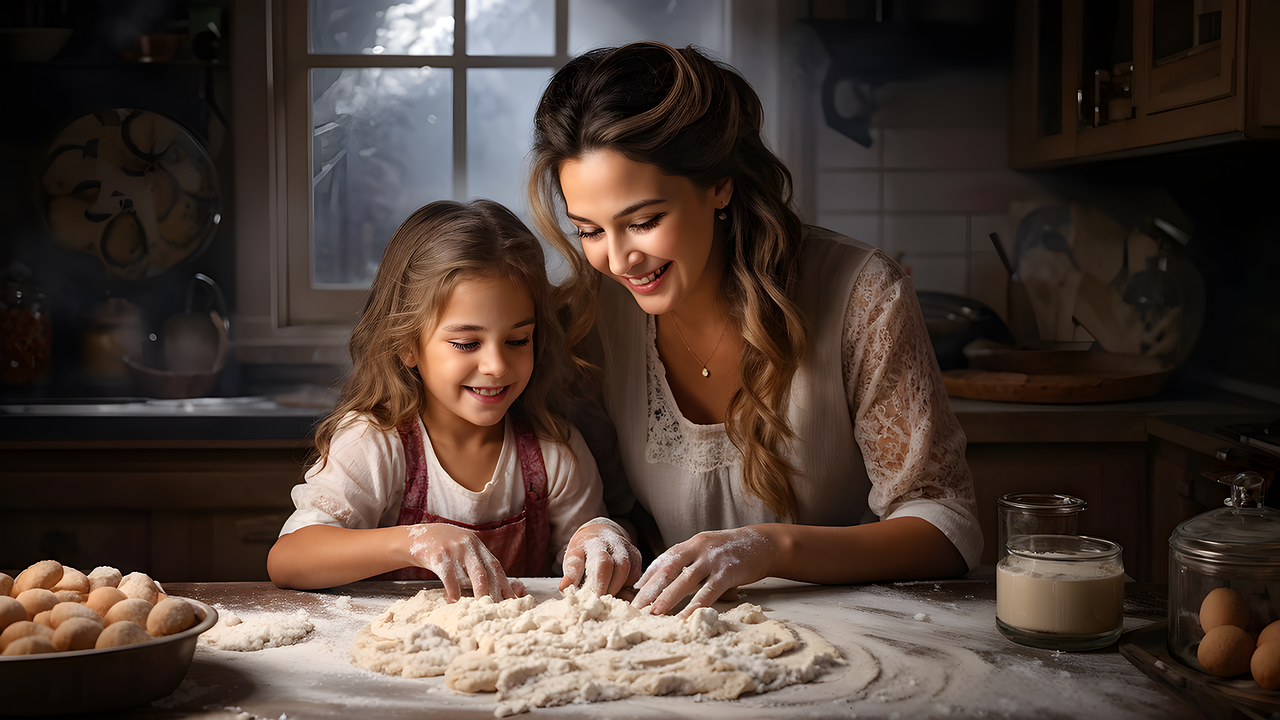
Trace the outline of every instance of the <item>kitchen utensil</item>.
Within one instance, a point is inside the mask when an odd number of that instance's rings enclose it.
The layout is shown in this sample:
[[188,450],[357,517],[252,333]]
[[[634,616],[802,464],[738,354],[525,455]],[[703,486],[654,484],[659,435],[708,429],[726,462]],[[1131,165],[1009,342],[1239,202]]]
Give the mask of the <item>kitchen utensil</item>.
[[1124,572],[1121,546],[1108,540],[1076,535],[1020,535],[1010,539],[1007,544],[1008,554],[997,564],[997,627],[1005,637],[1019,644],[1053,650],[1082,651],[1106,647],[1116,641],[1123,628]]
[[968,364],[962,350],[975,339],[983,338],[1002,343],[1013,343],[1015,338],[1001,319],[992,309],[979,301],[947,293],[928,291],[917,291],[917,296],[934,351],[942,369],[964,367]]
[[36,655],[0,657],[0,715],[42,715],[76,713],[99,714],[144,705],[170,694],[182,682],[193,659],[199,635],[213,627],[218,617],[217,611],[205,603],[187,599],[195,608],[199,623],[188,630],[145,643],[121,647]]
[[997,550],[997,560],[1008,554],[1006,544],[1011,538],[1021,535],[1075,535],[1079,513],[1087,509],[1087,502],[1071,495],[1047,493],[1020,492],[1005,494],[998,499]]
[[[197,273],[188,287],[185,311],[169,318],[162,326],[159,336],[143,342],[144,364],[131,357],[124,357],[125,366],[144,396],[172,399],[208,396],[216,387],[219,374],[224,368],[230,345],[230,324],[226,314],[225,300],[216,282],[205,274]],[[204,286],[209,296],[204,310],[194,310],[195,290]],[[217,310],[209,309],[208,304],[216,306]]]
[[1246,631],[1256,633],[1280,618],[1280,555],[1280,511],[1262,505],[1260,500],[1266,496],[1266,480],[1255,472],[1244,472],[1218,479],[1231,490],[1224,507],[1200,514],[1181,523],[1170,536],[1168,649],[1177,661],[1198,672],[1205,672],[1198,658],[1198,647],[1205,634],[1202,624],[1202,607],[1210,592],[1227,587],[1247,609]]
[[215,166],[200,140],[176,122],[156,113],[132,109],[116,109],[83,116],[63,129],[52,144],[39,181],[39,203],[53,238],[64,247],[95,256],[109,278],[134,279],[158,275],[192,258],[206,247],[220,221],[220,203]]

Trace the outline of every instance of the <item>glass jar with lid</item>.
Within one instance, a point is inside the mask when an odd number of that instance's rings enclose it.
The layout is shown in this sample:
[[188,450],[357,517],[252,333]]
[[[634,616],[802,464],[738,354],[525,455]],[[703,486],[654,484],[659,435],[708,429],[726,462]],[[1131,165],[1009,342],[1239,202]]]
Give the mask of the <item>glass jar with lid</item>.
[[1168,650],[1173,657],[1194,670],[1209,672],[1198,660],[1198,650],[1206,631],[1223,624],[1234,624],[1255,637],[1268,625],[1280,619],[1280,511],[1263,506],[1267,481],[1255,472],[1245,472],[1218,480],[1232,488],[1224,507],[1209,511],[1186,520],[1177,527],[1170,538]]

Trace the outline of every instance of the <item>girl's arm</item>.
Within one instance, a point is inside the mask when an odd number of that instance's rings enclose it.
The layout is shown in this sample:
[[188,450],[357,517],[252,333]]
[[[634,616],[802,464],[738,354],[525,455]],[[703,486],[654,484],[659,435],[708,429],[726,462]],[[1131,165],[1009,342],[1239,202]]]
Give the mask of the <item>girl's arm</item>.
[[459,599],[463,586],[469,586],[476,597],[489,595],[495,602],[525,594],[523,586],[508,579],[499,562],[475,535],[466,529],[445,523],[426,524],[368,529],[354,529],[324,525],[309,525],[280,537],[269,553],[268,572],[274,584],[281,588],[310,589],[334,587],[405,567],[414,566],[431,570],[441,579],[449,602]]

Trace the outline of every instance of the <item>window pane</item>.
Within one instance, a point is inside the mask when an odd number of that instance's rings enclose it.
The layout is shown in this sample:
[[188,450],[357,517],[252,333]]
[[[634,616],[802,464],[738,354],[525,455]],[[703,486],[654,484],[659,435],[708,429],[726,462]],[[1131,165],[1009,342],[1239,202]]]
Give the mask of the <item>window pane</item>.
[[405,2],[390,0],[310,0],[310,29],[311,53],[319,54],[453,55],[453,0],[412,0]]
[[468,171],[467,192],[470,197],[486,197],[504,204],[526,220],[523,163],[531,145],[532,119],[543,88],[552,74],[551,68],[532,68],[476,69],[467,70],[467,145]]
[[439,68],[312,69],[313,170],[312,286],[339,284],[369,285],[389,239],[400,222],[423,203],[452,196],[452,71]]
[[569,28],[568,47],[571,55],[577,55],[596,47],[615,46],[638,40],[654,40],[678,47],[692,44],[720,55],[724,52],[724,16],[725,0],[569,0]]
[[511,56],[515,55],[552,56],[555,50],[555,13],[554,0],[468,0],[466,12],[467,55]]

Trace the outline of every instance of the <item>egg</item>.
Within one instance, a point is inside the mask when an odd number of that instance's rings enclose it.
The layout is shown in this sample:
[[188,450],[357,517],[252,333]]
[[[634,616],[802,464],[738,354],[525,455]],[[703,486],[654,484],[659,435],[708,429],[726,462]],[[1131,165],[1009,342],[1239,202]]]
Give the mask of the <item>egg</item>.
[[1228,625],[1243,629],[1248,627],[1250,618],[1249,606],[1239,594],[1229,588],[1223,587],[1211,591],[1205,598],[1202,603],[1199,616],[1201,627],[1206,634],[1217,627]]
[[1259,635],[1257,641],[1257,646],[1260,647],[1265,643],[1280,641],[1280,620],[1271,623],[1264,628]]
[[1206,671],[1218,677],[1232,677],[1249,671],[1251,658],[1254,652],[1255,643],[1252,637],[1244,630],[1233,625],[1220,625],[1207,632],[1198,647],[1197,658]]
[[1250,664],[1251,673],[1255,681],[1266,690],[1280,690],[1280,642],[1273,642],[1263,646],[1259,646],[1253,654]]

